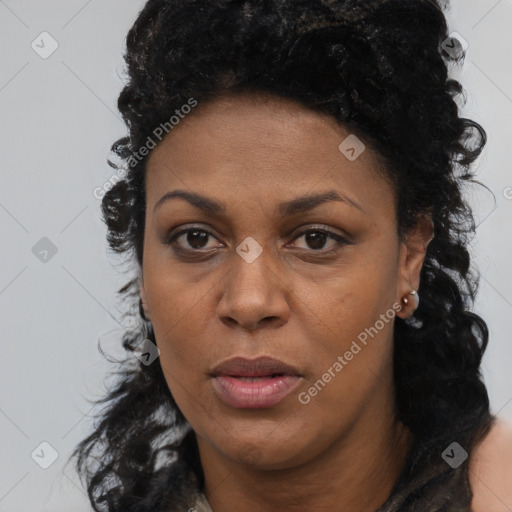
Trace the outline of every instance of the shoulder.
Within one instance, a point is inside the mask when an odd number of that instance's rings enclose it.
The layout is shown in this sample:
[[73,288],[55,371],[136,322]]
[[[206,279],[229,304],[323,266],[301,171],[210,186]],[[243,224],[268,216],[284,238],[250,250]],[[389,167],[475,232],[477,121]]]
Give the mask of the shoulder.
[[473,512],[510,512],[512,508],[512,422],[497,417],[489,432],[480,443],[474,449],[469,461],[469,478],[473,494],[472,508]]

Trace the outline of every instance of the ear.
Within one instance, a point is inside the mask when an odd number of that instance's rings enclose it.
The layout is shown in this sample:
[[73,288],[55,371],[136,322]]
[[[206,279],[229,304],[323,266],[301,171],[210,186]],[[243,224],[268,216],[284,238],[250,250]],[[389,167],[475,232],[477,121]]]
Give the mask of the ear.
[[146,296],[143,279],[142,273],[140,273],[138,279],[140,294],[142,311],[141,312],[143,311],[145,319],[150,321],[149,309],[147,305]]
[[434,226],[430,214],[418,216],[416,224],[408,230],[404,240],[400,243],[399,266],[399,272],[397,286],[398,301],[403,307],[396,315],[402,318],[410,317],[415,312],[411,305],[411,300],[405,307],[401,299],[407,296],[413,290],[418,290],[420,282],[420,275],[426,253],[427,248],[434,235]]

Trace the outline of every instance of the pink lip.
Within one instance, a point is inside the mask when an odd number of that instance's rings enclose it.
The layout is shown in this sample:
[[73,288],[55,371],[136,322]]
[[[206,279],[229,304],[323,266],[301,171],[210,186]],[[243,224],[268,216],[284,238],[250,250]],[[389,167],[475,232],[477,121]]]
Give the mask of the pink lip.
[[242,357],[234,357],[227,360],[216,366],[211,373],[212,376],[222,375],[255,377],[260,376],[269,376],[274,374],[287,375],[301,375],[298,369],[279,360],[266,356],[261,356],[255,359],[249,359]]
[[245,381],[243,378],[224,375],[220,375],[212,379],[214,389],[220,398],[229,405],[236,408],[265,408],[274,406],[281,401],[295,389],[300,384],[301,377],[294,375],[285,375],[273,377],[256,377],[254,382]]
[[228,405],[238,408],[267,408],[277,404],[299,386],[302,376],[297,368],[273,358],[263,356],[252,360],[241,357],[234,357],[216,366],[211,374],[213,387],[217,395]]

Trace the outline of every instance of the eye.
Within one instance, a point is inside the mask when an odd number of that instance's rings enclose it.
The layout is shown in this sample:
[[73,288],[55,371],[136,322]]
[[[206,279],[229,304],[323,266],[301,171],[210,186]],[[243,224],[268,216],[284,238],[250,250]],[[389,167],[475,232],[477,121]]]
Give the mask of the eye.
[[[211,252],[208,250],[225,246],[220,241],[219,244],[209,245],[213,240],[217,240],[212,233],[205,229],[200,227],[189,227],[170,234],[165,240],[165,244],[172,245],[174,250],[185,253],[192,253]],[[343,236],[333,231],[328,226],[312,227],[295,234],[294,241],[304,237],[305,247],[297,247],[300,249],[309,249],[313,252],[321,252],[322,254],[336,252],[342,245],[352,245],[352,243]],[[327,242],[331,242],[330,247],[325,249]]]
[[[303,237],[306,244],[306,249],[310,249],[314,251],[328,252],[328,253],[336,251],[340,247],[344,245],[350,245],[351,242],[339,234],[334,232],[327,227],[315,227],[299,232],[293,240],[297,240]],[[329,249],[324,250],[325,244],[331,240],[331,245]]]
[[[196,227],[190,227],[172,234],[164,241],[168,244],[177,245],[178,250],[191,251],[198,251],[202,249],[210,249],[219,246],[208,246],[208,239],[215,238],[210,232],[202,228]],[[177,243],[180,239],[182,243]]]

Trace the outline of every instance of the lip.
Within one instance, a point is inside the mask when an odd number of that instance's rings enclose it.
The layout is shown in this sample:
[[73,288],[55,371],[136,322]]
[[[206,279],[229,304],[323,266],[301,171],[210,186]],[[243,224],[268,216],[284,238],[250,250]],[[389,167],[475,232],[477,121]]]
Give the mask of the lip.
[[266,408],[274,406],[280,402],[299,386],[302,376],[298,369],[279,360],[263,356],[256,359],[248,359],[241,357],[234,357],[216,366],[211,374],[213,388],[220,399],[230,406],[237,408]]
[[294,376],[301,376],[298,369],[277,359],[266,356],[262,356],[255,359],[249,359],[242,357],[234,357],[227,360],[216,366],[212,372],[213,376],[225,375],[239,377],[257,377],[277,374]]

